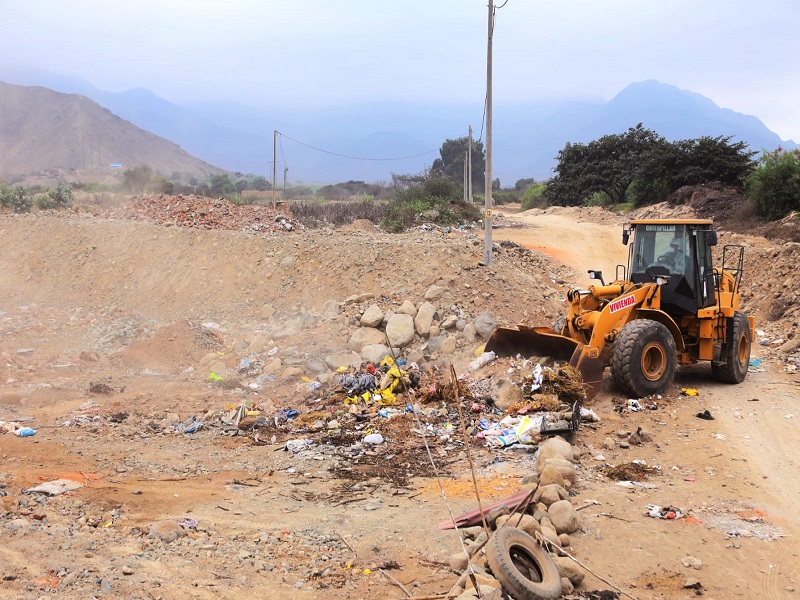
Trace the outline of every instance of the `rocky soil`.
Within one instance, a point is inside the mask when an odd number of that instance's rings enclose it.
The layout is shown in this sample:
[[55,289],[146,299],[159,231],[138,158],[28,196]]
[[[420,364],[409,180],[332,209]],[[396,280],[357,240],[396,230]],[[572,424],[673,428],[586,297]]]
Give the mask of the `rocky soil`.
[[[689,598],[701,593],[717,598],[792,597],[800,573],[794,516],[800,507],[797,465],[792,449],[797,413],[797,245],[724,232],[721,242],[745,245],[745,309],[757,316],[759,364],[740,387],[716,385],[703,365],[680,370],[668,394],[644,400],[639,411],[609,383],[589,406],[601,420],[585,423],[548,466],[532,445],[501,447],[476,434],[508,413],[526,366],[500,361],[470,371],[470,363],[494,324],[551,324],[560,313],[567,288],[585,285],[581,234],[589,225],[616,237],[624,218],[598,209],[557,209],[505,215],[516,227],[497,229],[493,266],[480,268],[484,245],[479,231],[443,231],[432,226],[402,235],[385,235],[366,222],[343,229],[304,230],[288,216],[261,210],[257,218],[211,200],[148,199],[121,210],[0,217],[0,235],[5,242],[0,268],[0,420],[37,430],[30,437],[0,434],[0,597],[82,597],[197,598],[254,596],[300,598],[444,597],[460,584],[459,538],[437,524],[477,508],[469,461],[474,464],[481,501],[486,505],[522,491],[557,485],[536,492],[525,527],[568,549],[589,571],[561,557],[568,598],[616,588],[633,598]],[[341,384],[341,370],[381,359],[388,347],[420,381],[365,402]],[[465,434],[450,379],[450,365],[461,377]],[[56,479],[74,490],[53,495],[32,490]],[[469,549],[479,546],[480,528],[465,528]],[[596,259],[618,261],[612,247]],[[653,507],[678,509],[669,520]],[[481,583],[496,588],[496,580],[481,572]],[[699,396],[682,395],[681,388],[699,390]],[[662,213],[692,208],[663,206]]]

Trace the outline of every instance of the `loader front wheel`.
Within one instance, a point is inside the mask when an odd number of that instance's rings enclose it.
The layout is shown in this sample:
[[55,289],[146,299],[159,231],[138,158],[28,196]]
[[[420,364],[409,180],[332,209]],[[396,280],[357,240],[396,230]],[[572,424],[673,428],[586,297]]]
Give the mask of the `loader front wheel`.
[[712,373],[719,382],[739,384],[744,380],[748,371],[749,365],[752,341],[752,335],[748,318],[742,312],[736,312],[727,324],[728,333],[726,342],[725,363],[718,366],[712,363]]
[[655,320],[639,319],[626,324],[621,330],[614,342],[611,365],[612,377],[617,384],[632,396],[638,398],[662,392],[673,380],[677,363],[677,354],[675,342],[668,328]]

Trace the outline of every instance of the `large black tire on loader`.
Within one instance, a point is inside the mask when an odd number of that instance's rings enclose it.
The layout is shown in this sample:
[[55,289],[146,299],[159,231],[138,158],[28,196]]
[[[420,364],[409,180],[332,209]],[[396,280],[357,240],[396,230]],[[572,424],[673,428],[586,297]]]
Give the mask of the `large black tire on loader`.
[[549,553],[531,536],[516,527],[504,526],[497,529],[489,540],[486,549],[487,562],[492,572],[509,595],[517,600],[555,600],[561,596],[562,588],[561,576]]
[[662,392],[673,380],[677,365],[677,353],[675,341],[667,327],[659,322],[647,319],[639,319],[630,322],[623,327],[614,341],[611,365],[612,377],[617,384],[633,397],[639,398]]
[[742,312],[735,312],[733,317],[728,320],[727,327],[727,338],[725,346],[725,352],[723,358],[725,362],[721,364],[712,364],[712,373],[718,381],[735,384],[740,383],[744,380],[748,371],[752,342],[752,334],[748,318]]

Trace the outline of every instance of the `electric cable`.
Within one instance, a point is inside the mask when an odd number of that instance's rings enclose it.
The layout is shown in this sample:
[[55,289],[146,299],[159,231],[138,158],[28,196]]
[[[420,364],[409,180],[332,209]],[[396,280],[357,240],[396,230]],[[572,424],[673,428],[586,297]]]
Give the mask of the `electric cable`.
[[380,158],[362,157],[338,153],[321,148],[302,142],[282,133],[283,132],[276,131],[280,136],[285,138],[298,144],[320,152],[335,156],[356,160],[373,161],[389,161],[402,160],[414,158],[437,152],[438,152],[438,149],[431,150],[416,154],[407,156],[398,157]]

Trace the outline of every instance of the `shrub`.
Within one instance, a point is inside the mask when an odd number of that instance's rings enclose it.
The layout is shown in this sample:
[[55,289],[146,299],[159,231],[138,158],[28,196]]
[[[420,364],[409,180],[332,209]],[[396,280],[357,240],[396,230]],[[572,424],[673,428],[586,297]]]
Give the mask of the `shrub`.
[[384,230],[391,233],[399,233],[422,221],[431,222],[443,226],[450,226],[480,220],[481,216],[481,210],[478,204],[460,201],[453,201],[448,198],[434,195],[429,195],[425,186],[411,186],[399,191],[387,206],[386,215],[381,223]]
[[0,184],[0,206],[11,210],[16,213],[22,213],[29,212],[33,204],[28,190],[21,185],[16,185],[12,187],[7,184]]
[[800,150],[785,151],[778,149],[772,152],[765,152],[759,160],[756,167],[746,180],[745,185],[745,193],[753,201],[759,217],[769,221],[773,221],[784,217],[793,211],[800,211]]
[[56,208],[56,204],[50,196],[46,194],[38,194],[34,197],[33,202],[36,207],[41,210],[50,210]]
[[528,210],[532,208],[545,208],[551,204],[544,195],[546,187],[546,183],[542,182],[534,182],[527,187],[522,196],[521,205],[522,210]]
[[53,205],[49,208],[66,208],[72,205],[74,197],[73,191],[71,187],[61,182],[59,185],[47,191],[47,195]]
[[337,202],[312,202],[298,202],[292,204],[292,213],[302,224],[308,227],[317,227],[323,225],[339,226],[348,224],[360,219],[365,219],[377,224],[385,218],[387,203],[379,201],[365,200],[350,202],[341,201]]

